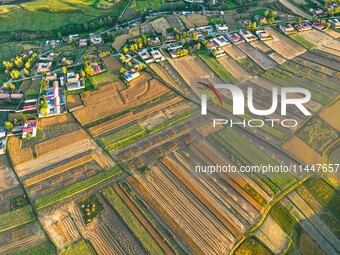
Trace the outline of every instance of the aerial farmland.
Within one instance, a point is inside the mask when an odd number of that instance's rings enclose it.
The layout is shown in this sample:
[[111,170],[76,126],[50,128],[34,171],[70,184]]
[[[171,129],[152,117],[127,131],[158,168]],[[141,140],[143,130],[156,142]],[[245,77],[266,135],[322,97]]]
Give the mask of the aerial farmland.
[[233,255],[316,254],[333,255],[340,253],[340,195],[339,191],[340,109],[339,1],[244,1],[240,0],[205,2],[151,0],[115,1],[0,1],[0,81],[0,254],[45,254],[115,254],[122,255],[149,254],[190,254]]

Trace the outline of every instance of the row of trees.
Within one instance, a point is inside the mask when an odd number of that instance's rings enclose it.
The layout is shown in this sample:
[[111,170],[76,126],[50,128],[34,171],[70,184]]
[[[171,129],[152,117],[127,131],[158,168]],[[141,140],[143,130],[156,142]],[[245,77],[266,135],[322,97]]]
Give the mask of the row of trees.
[[30,71],[37,59],[37,55],[38,54],[34,53],[28,58],[26,54],[20,55],[22,56],[17,56],[9,61],[3,61],[3,65],[5,69],[5,74],[6,74],[13,79],[18,79],[20,76],[20,70],[23,68],[24,75],[27,76],[30,74]]

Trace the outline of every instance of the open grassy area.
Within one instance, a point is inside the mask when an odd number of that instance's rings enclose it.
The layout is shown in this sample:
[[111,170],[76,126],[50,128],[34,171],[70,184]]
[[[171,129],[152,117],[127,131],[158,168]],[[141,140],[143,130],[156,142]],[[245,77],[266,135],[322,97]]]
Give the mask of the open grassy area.
[[231,84],[236,84],[237,82],[235,78],[224,68],[221,64],[206,51],[200,51],[198,54],[199,57],[208,65],[211,70],[213,70],[216,75],[220,77],[223,82]]
[[108,202],[117,212],[123,220],[128,226],[141,243],[146,250],[147,250],[149,254],[158,254],[160,255],[164,253],[150,234],[143,226],[140,222],[126,205],[124,202],[113,189],[111,186],[110,188],[103,190],[102,193],[105,198]]
[[[18,54],[24,51],[24,47],[19,44],[15,42],[10,42],[6,43],[0,44],[0,63],[1,63],[6,60],[8,61],[9,60],[14,57]],[[0,19],[0,27],[1,25],[1,17]]]
[[40,254],[49,255],[56,254],[56,250],[54,245],[50,242],[46,241],[36,246],[34,246],[26,250],[24,250],[18,253],[15,254],[17,255],[36,255]]
[[316,46],[316,45],[300,36],[299,34],[292,34],[290,35],[289,36],[289,37],[304,47],[309,50],[311,50],[317,47]]
[[122,0],[116,4],[111,4],[105,0],[72,0],[68,1],[56,0],[34,0],[15,6],[13,5],[6,8],[10,11],[0,16],[0,31],[16,31],[20,30],[41,31],[52,30],[64,25],[73,24],[82,24],[94,19],[102,15],[109,14],[117,17],[126,4],[127,0]]
[[5,231],[31,222],[35,220],[36,218],[30,205],[18,209],[14,210],[13,210],[6,213],[0,214],[0,232],[4,232]]
[[105,72],[91,76],[89,78],[92,83],[95,87],[101,84],[107,83],[110,82],[114,82],[119,80],[119,75],[116,75],[111,72],[107,71]]
[[89,178],[77,183],[71,185],[63,189],[56,191],[45,196],[37,199],[34,203],[34,204],[37,209],[41,209],[45,207],[56,203],[65,199],[88,189],[96,185],[121,173],[122,169],[118,166],[111,169],[107,170]]
[[91,255],[96,254],[92,251],[94,250],[83,240],[82,240],[78,242],[61,251],[59,254],[62,255]]
[[269,213],[270,215],[282,229],[286,234],[290,236],[294,229],[296,229],[301,232],[302,230],[299,224],[283,206],[281,203],[276,203],[272,208]]

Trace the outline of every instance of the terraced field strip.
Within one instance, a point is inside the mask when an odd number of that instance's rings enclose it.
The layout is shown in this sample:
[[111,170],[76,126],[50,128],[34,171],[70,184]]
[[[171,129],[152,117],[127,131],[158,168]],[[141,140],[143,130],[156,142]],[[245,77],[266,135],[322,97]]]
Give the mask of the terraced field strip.
[[[18,241],[15,241],[9,244],[4,246],[0,246],[0,254],[20,254],[22,255],[31,254],[26,252],[26,250],[34,249],[34,246],[44,241],[45,237],[41,234],[37,234],[37,235],[30,236],[22,239]],[[53,248],[53,252],[50,252],[50,254],[55,254],[54,247],[52,244],[49,248]],[[31,253],[32,254],[43,254],[41,253]],[[35,250],[32,252],[36,252]],[[45,250],[42,252],[46,252]],[[47,254],[48,253],[43,253],[45,254]]]
[[150,234],[128,207],[111,186],[110,188],[103,190],[102,193],[107,201],[117,212],[142,244],[145,249],[151,254],[165,254]]
[[110,167],[112,167],[116,165],[114,161],[105,153],[102,151],[96,151],[91,153],[91,157],[95,160],[102,169],[106,169]]
[[[223,224],[215,218],[212,214],[194,195],[185,188],[182,183],[178,180],[165,168],[160,169],[161,166],[154,166],[151,170],[147,177],[148,181],[140,175],[134,175],[138,180],[149,192],[159,205],[168,212],[172,219],[176,221],[186,233],[198,246],[202,250],[204,254],[217,254],[226,253],[230,250],[235,238]],[[196,254],[201,254],[202,252],[197,252],[193,251]],[[180,234],[177,230],[176,234]]]
[[51,153],[46,154],[42,157],[37,158],[27,163],[16,166],[16,170],[19,176],[21,176],[35,172],[44,168],[52,165],[74,156],[93,149],[97,148],[97,144],[92,140],[88,139],[84,139],[67,146],[59,148]]
[[120,127],[128,123],[141,118],[152,113],[167,107],[171,105],[179,102],[183,100],[183,98],[179,96],[178,96],[159,104],[142,111],[135,114],[131,112],[98,125],[89,128],[90,133],[95,137],[103,134],[112,130]]
[[118,166],[111,169],[102,172],[89,178],[66,187],[62,189],[49,194],[34,201],[34,204],[37,209],[38,210],[50,205],[54,204],[74,195],[75,195],[88,189],[118,175],[122,173],[122,169]]
[[112,187],[124,202],[125,204],[141,223],[154,239],[165,253],[166,254],[174,254],[162,239],[162,238],[157,232],[154,228],[144,217],[141,213],[129,199],[119,187],[116,184]]
[[36,218],[33,211],[32,207],[29,205],[26,206],[21,208],[4,213],[0,214],[0,233],[17,227],[31,222],[35,220]]
[[81,129],[76,131],[60,136],[35,145],[35,149],[37,156],[38,157],[39,157],[47,153],[51,152],[55,150],[69,145],[73,143],[78,142],[89,137],[88,136],[87,133],[83,130]]
[[[220,176],[237,192],[249,203],[258,211],[262,211],[263,207],[254,200],[250,195],[245,192],[245,190],[240,187],[243,183],[244,188],[246,184],[246,182],[241,178],[236,178],[237,182],[234,181],[234,176],[232,173],[230,176],[226,177],[220,173]],[[201,147],[201,151],[204,151],[204,155],[208,158],[214,163],[219,165],[223,165],[225,161],[221,158],[202,141],[198,141],[192,144],[192,145],[196,147],[196,149],[200,149]],[[252,211],[254,211],[250,209],[246,209],[247,212]],[[240,210],[242,210],[241,207]]]
[[8,152],[11,160],[14,165],[18,165],[23,163],[26,162],[33,160],[34,158],[33,152],[31,147],[21,148],[22,143],[19,138],[15,136],[11,136],[8,140]]
[[197,243],[193,241],[191,236],[186,232],[187,230],[184,225],[181,224],[174,219],[169,211],[163,208],[160,203],[157,202],[146,188],[133,176],[129,176],[127,179],[132,186],[159,215],[162,215],[162,217],[165,221],[171,228],[172,231],[176,233],[179,237],[189,248],[194,254],[204,254],[202,250]]
[[22,182],[25,187],[35,184],[49,178],[67,171],[80,165],[84,164],[93,160],[93,158],[89,155],[85,155],[85,156],[57,167],[32,177]]
[[276,30],[270,27],[266,28],[266,30],[273,36],[273,40],[263,42],[266,44],[271,48],[281,55],[287,59],[291,59],[297,56],[306,52],[307,50],[291,39],[287,37],[286,37]]
[[[172,162],[167,159],[162,159],[161,161],[164,166],[167,167],[178,180],[182,181],[186,180],[185,182],[181,182],[191,191],[191,193],[196,195],[203,204],[221,221],[236,238],[240,238],[241,233],[238,225],[236,228],[236,224],[240,225],[240,222],[235,223],[236,218],[227,211],[221,210],[221,206],[217,206],[218,202],[209,195],[202,192],[202,188],[196,181],[192,180],[189,175],[182,171]],[[230,221],[230,216],[234,220]],[[217,202],[217,204],[213,202]]]
[[229,56],[235,60],[239,60],[240,59],[245,58],[247,57],[245,53],[244,53],[234,45],[230,45],[226,46],[223,46],[222,48]]
[[275,61],[274,61],[270,58],[264,53],[256,48],[255,48],[249,44],[245,43],[236,46],[240,49],[245,53],[255,62],[262,68],[265,70],[267,70],[273,68],[277,65]]
[[229,72],[240,82],[241,82],[247,79],[251,78],[251,75],[246,71],[234,60],[230,57],[229,56],[225,56],[217,59],[220,64]]

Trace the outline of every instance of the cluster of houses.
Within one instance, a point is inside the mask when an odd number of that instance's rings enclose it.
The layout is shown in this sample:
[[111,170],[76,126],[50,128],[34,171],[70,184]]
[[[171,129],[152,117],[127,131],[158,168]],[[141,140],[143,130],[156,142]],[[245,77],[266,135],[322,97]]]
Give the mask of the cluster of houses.
[[137,52],[137,53],[142,60],[146,63],[148,63],[164,61],[165,59],[164,57],[159,50],[153,49],[147,49],[145,48],[141,50]]
[[83,47],[85,46],[102,44],[103,42],[103,40],[101,36],[100,35],[91,33],[90,35],[89,33],[89,38],[80,38],[79,35],[75,35],[78,37],[72,37],[73,40],[79,40],[78,45],[79,47]]
[[38,108],[38,114],[39,118],[53,116],[65,113],[67,111],[66,106],[66,100],[64,92],[64,87],[65,83],[64,81],[64,77],[58,78],[60,79],[56,79],[55,80],[56,76],[49,76],[49,78],[46,78],[46,91],[41,88],[40,92],[40,96],[38,100],[39,103],[42,100],[46,101],[45,102],[45,108],[43,113],[42,110],[43,107]]
[[38,121],[36,120],[27,120],[22,123],[22,124],[14,126],[12,130],[9,132],[7,132],[6,128],[2,126],[0,126],[0,155],[5,154],[6,152],[7,136],[18,135],[20,135],[23,139],[27,138],[36,137],[37,135],[38,125]]

